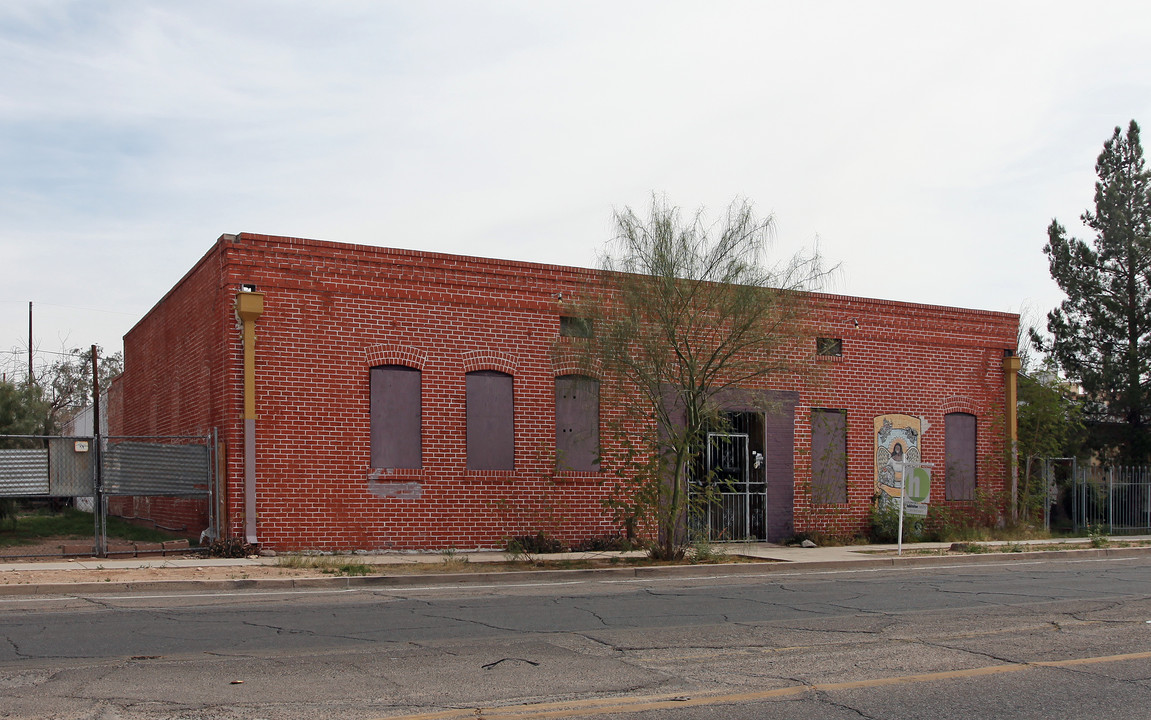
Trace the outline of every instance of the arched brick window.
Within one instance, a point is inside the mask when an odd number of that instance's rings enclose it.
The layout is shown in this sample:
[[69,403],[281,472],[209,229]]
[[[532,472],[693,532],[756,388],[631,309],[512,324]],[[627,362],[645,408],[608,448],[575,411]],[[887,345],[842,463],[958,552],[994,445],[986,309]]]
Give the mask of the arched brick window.
[[973,500],[976,484],[976,433],[977,427],[976,416],[968,413],[954,412],[945,415],[945,495],[947,500]]
[[401,365],[383,365],[370,368],[370,437],[371,468],[422,468],[421,424],[422,418],[421,370]]
[[492,370],[478,370],[466,374],[466,399],[467,469],[472,470],[514,470],[514,408],[513,377],[508,374]]

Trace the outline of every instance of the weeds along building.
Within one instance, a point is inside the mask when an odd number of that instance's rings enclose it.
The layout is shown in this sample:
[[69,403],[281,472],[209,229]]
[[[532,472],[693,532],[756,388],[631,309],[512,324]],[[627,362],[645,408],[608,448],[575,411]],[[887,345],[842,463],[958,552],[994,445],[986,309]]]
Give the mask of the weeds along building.
[[[499,547],[510,537],[541,532],[569,543],[621,533],[620,523],[604,505],[616,479],[610,471],[612,439],[599,436],[615,413],[612,391],[563,353],[565,343],[579,343],[579,325],[565,316],[565,301],[596,281],[598,272],[584,269],[248,234],[224,235],[126,336],[121,427],[127,435],[201,435],[216,429],[220,445],[216,502],[221,533],[274,549],[370,550]],[[746,388],[771,402],[769,412],[735,402],[716,469],[732,481],[703,521],[717,539],[782,539],[803,531],[850,533],[865,529],[875,497],[892,494],[894,461],[916,459],[934,464],[933,504],[961,508],[1006,488],[1016,341],[1017,315],[813,293],[814,323],[807,360],[817,371],[803,388],[778,385]]]

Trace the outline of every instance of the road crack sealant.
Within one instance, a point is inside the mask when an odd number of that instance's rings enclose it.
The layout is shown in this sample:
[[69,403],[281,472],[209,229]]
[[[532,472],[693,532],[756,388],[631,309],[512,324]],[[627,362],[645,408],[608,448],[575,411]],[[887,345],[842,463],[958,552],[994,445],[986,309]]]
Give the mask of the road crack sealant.
[[815,701],[821,704],[847,711],[853,713],[866,720],[881,720],[881,718],[867,714],[858,708],[839,702],[832,700],[829,693],[816,689],[813,694]]

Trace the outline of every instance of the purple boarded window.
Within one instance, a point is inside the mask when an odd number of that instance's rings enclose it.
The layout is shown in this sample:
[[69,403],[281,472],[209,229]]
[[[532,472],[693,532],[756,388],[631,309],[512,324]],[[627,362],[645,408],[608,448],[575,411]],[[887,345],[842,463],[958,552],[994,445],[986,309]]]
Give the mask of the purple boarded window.
[[400,365],[374,366],[370,371],[370,442],[371,464],[372,468],[422,468],[421,421],[422,411],[420,370]]
[[946,500],[974,500],[976,481],[976,416],[965,413],[950,413],[945,415],[945,469],[946,475],[945,494]]
[[812,422],[812,502],[821,504],[838,503],[847,503],[847,493],[846,412],[841,410],[813,409],[811,414]]
[[581,375],[566,375],[555,378],[556,462],[559,469],[566,470],[594,472],[599,470],[599,380]]
[[513,376],[495,371],[475,371],[466,374],[467,452],[467,469],[472,470],[514,470],[514,433]]

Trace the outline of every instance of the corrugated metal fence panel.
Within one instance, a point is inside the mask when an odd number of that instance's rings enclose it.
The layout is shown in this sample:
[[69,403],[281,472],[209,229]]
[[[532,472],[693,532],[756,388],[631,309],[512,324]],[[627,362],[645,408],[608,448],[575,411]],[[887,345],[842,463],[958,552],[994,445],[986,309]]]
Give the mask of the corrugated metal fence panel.
[[185,445],[134,442],[109,443],[104,456],[103,489],[106,495],[171,496],[196,496],[208,494],[210,474],[208,449],[205,444]]
[[0,449],[0,496],[13,497],[20,497],[41,495],[45,496],[49,494],[49,453],[47,449]]
[[92,438],[49,438],[50,471],[50,495],[58,497],[75,497],[92,495],[94,491],[94,463],[95,454]]

